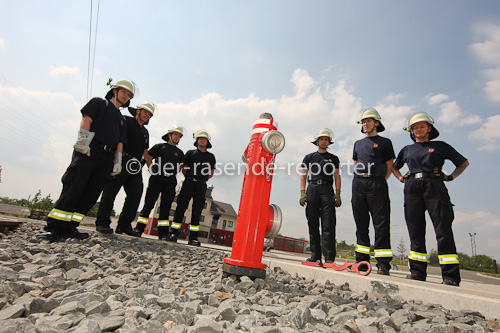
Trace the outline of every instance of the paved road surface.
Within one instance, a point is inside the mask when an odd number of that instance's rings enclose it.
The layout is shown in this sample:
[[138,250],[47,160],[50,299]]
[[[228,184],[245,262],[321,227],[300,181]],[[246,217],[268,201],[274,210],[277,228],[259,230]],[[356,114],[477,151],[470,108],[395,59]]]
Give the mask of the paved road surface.
[[[476,271],[461,270],[461,276],[463,281],[466,280],[473,282],[485,283],[486,284],[500,285],[500,278],[496,278],[483,275]],[[275,250],[271,250],[270,252],[263,254],[266,256],[280,258],[284,258],[292,260],[301,261],[308,257],[308,255],[304,254],[281,251]],[[441,271],[440,267],[428,267],[427,271],[429,275],[441,276]],[[408,272],[408,266],[401,267],[399,265],[397,271]],[[336,261],[337,265],[343,264],[343,260],[337,257]],[[372,263],[372,268],[375,272],[377,268],[374,263]]]

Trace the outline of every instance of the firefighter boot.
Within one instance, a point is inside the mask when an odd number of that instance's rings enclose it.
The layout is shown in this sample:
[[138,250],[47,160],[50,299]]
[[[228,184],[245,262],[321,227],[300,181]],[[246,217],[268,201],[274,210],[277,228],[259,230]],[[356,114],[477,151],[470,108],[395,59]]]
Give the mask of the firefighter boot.
[[202,245],[201,244],[198,239],[198,232],[195,232],[191,231],[190,234],[188,242],[188,245],[198,246]]
[[115,231],[118,234],[125,234],[136,237],[140,237],[142,233],[140,233],[132,228],[130,225],[122,225],[118,224]]
[[80,232],[75,228],[71,228],[67,230],[65,234],[66,234],[67,238],[79,239],[80,240],[87,239],[89,238],[89,234],[84,232]]
[[135,231],[139,233],[139,237],[141,237],[141,236],[144,232],[145,228],[145,224],[140,223],[136,223],[136,227],[132,229]]
[[163,227],[158,227],[158,236],[159,240],[164,241],[168,241],[169,239],[169,227],[167,226],[161,226]]
[[108,225],[97,225],[95,230],[102,234],[111,234],[113,233],[113,229]]
[[169,242],[177,243],[178,235],[179,231],[175,229],[170,228],[170,232],[169,237],[165,240]]

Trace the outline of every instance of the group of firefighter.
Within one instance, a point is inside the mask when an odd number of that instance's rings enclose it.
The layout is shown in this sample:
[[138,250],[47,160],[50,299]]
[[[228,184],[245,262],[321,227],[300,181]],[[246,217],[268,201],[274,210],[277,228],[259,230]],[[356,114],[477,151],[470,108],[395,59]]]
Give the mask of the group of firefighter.
[[[103,234],[117,233],[140,237],[147,225],[150,213],[161,194],[160,212],[158,219],[158,235],[160,240],[176,242],[190,201],[193,200],[188,244],[198,246],[199,220],[205,203],[206,183],[213,175],[216,163],[214,155],[206,150],[212,147],[209,133],[202,128],[194,134],[194,149],[185,153],[177,147],[185,129],[175,123],[162,138],[165,142],[149,147],[149,134],[145,126],[158,111],[157,105],[146,101],[136,107],[130,107],[130,100],[134,97],[137,87],[133,81],[122,80],[112,83],[110,79],[110,89],[104,98],[94,97],[81,109],[82,118],[70,165],[62,177],[63,188],[54,208],[48,216],[45,232],[39,237],[51,241],[88,238],[90,234],[78,231],[77,227],[102,194],[96,221],[96,230]],[[445,142],[432,140],[439,135],[431,116],[423,112],[415,113],[408,117],[404,126],[414,143],[403,148],[396,159],[391,140],[377,135],[385,129],[377,110],[370,108],[361,111],[357,120],[365,137],[355,143],[353,151],[354,175],[352,186],[352,210],[357,229],[356,262],[370,261],[369,223],[371,217],[375,232],[374,250],[379,274],[390,275],[392,255],[390,240],[390,203],[387,180],[392,173],[404,184],[404,212],[411,243],[409,258],[410,272],[407,278],[426,281],[427,257],[425,239],[426,228],[425,211],[429,213],[435,230],[444,285],[460,285],[459,263],[452,230],[453,208],[444,181],[451,181],[460,175],[469,165],[467,159]],[[336,254],[335,246],[336,208],[341,206],[341,190],[340,165],[338,157],[326,150],[333,143],[334,133],[325,127],[317,132],[312,143],[319,149],[303,158],[302,167],[300,204],[305,207],[310,239],[311,255],[308,261],[321,261],[324,255],[325,263],[334,263]],[[122,187],[127,195],[115,231],[110,226],[110,216],[116,196]],[[143,207],[133,227],[143,190],[142,169],[146,163],[151,174]],[[445,160],[449,160],[457,167],[451,175],[445,175],[442,170]],[[176,208],[173,220],[169,220],[171,205],[179,188]],[[177,172],[183,172],[183,183],[177,184]],[[119,108],[127,108],[132,116],[123,116]],[[406,164],[409,170],[404,176],[398,171]]]
[[[399,153],[396,160],[391,140],[377,134],[385,130],[379,112],[371,107],[360,111],[357,121],[366,137],[355,142],[352,156],[354,163],[351,206],[356,226],[356,262],[370,261],[370,247],[369,226],[371,217],[375,232],[374,255],[377,262],[377,274],[390,275],[391,263],[393,256],[390,240],[390,201],[387,180],[392,174],[404,184],[404,213],[411,243],[409,256],[410,272],[408,279],[425,281],[427,276],[426,227],[425,211],[429,212],[436,234],[439,261],[444,285],[459,286],[460,282],[459,262],[452,230],[454,215],[451,201],[444,182],[451,181],[460,175],[469,165],[468,160],[448,144],[442,141],[433,141],[439,134],[430,115],[423,112],[414,113],[407,118],[404,125],[404,130],[410,132],[410,136],[414,143],[403,148]],[[304,167],[300,183],[301,194],[299,203],[306,208],[310,239],[311,257],[306,261],[314,262],[321,261],[323,255],[326,263],[334,263],[336,254],[335,241],[336,213],[335,208],[341,206],[341,183],[338,157],[327,151],[328,146],[333,143],[334,134],[329,128],[318,130],[312,143],[318,146],[318,150],[305,156],[303,160]],[[457,168],[448,176],[441,170],[446,160],[450,160]],[[398,171],[406,164],[409,170],[404,176]]]
[[[78,231],[77,227],[85,215],[95,204],[102,193],[96,220],[96,230],[103,234],[119,233],[139,237],[144,232],[151,211],[161,194],[160,212],[158,222],[158,234],[160,240],[176,242],[190,201],[193,200],[188,245],[201,246],[198,237],[200,216],[204,206],[207,187],[206,181],[213,176],[216,162],[214,155],[206,150],[212,147],[209,133],[202,128],[194,134],[196,149],[190,150],[185,154],[177,146],[184,133],[184,127],[174,124],[162,138],[165,142],[149,147],[149,134],[145,126],[158,111],[157,106],[150,102],[144,102],[136,107],[130,107],[130,100],[134,97],[137,87],[133,81],[121,80],[115,83],[109,82],[110,88],[104,99],[96,97],[90,100],[81,110],[82,118],[70,165],[62,177],[63,189],[54,209],[48,215],[46,230],[40,237],[50,241],[56,241],[70,238],[85,239],[89,237],[88,233]],[[115,231],[111,227],[111,213],[116,196],[123,186],[126,196]],[[143,207],[137,220],[136,226],[132,228],[143,192],[142,168],[146,164],[151,173]],[[169,221],[170,207],[176,196],[176,188],[181,188],[177,200],[176,212],[173,220]],[[177,174],[180,170],[184,176],[182,183],[177,184]],[[127,108],[132,116],[123,116],[119,108]]]

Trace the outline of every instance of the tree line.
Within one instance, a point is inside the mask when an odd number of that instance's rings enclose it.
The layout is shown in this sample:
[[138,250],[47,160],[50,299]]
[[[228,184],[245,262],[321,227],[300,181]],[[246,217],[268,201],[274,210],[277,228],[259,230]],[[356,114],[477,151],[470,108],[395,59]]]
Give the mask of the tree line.
[[[35,210],[42,211],[51,211],[54,207],[56,203],[52,199],[50,194],[44,197],[42,195],[41,190],[39,190],[32,198],[31,195],[26,199],[18,199],[6,197],[0,197],[0,202],[2,203],[26,207],[31,211]],[[86,215],[90,217],[97,217],[97,213],[100,201],[99,203],[98,201]],[[111,212],[111,216],[115,216],[116,214],[113,208]]]

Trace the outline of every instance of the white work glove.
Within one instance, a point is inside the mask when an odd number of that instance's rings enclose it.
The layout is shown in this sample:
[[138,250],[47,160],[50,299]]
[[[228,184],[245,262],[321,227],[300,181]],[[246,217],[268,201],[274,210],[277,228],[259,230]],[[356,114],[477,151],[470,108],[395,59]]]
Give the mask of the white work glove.
[[182,188],[184,180],[180,180],[182,181],[179,181],[176,187],[176,194],[177,196],[180,192]]
[[111,176],[115,176],[121,173],[122,169],[122,152],[120,152],[116,151],[115,154],[114,159],[114,163],[113,170],[111,174]]
[[87,130],[83,129],[79,129],[77,141],[74,145],[74,150],[83,154],[90,156],[90,150],[91,150],[89,146],[92,140],[95,135],[95,132],[91,132]]

